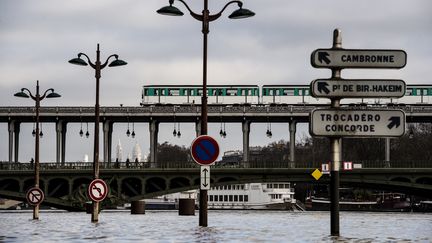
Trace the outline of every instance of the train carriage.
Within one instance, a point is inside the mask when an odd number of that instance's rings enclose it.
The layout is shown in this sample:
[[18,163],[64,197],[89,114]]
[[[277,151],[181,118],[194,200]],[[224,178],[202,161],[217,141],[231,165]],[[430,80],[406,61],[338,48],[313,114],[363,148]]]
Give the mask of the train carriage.
[[[304,105],[326,105],[330,104],[330,99],[326,98],[315,98],[311,96],[310,85],[263,85],[260,90],[259,85],[207,85],[208,104],[250,104],[255,105],[262,104],[266,105],[271,104]],[[142,91],[142,105],[155,104],[201,104],[202,85],[145,85]],[[401,98],[345,98],[341,100],[341,105],[368,105],[372,106],[403,105],[411,105],[432,104],[432,85],[420,85],[407,85],[405,96]]]
[[[143,87],[142,94],[142,105],[151,104],[201,104],[202,89],[202,85],[148,85]],[[259,103],[260,94],[258,85],[239,85],[235,86],[227,85],[208,85],[207,88],[208,104],[237,104],[252,103],[256,104]]]

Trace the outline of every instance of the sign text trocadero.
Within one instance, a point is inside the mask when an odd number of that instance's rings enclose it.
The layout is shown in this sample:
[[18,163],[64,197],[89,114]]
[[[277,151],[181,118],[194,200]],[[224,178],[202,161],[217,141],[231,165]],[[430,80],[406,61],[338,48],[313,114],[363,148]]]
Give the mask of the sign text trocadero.
[[316,136],[338,137],[342,136],[353,137],[375,137],[379,136],[388,137],[397,137],[402,136],[405,132],[405,113],[401,110],[359,110],[337,109],[315,109],[311,114],[310,133]]

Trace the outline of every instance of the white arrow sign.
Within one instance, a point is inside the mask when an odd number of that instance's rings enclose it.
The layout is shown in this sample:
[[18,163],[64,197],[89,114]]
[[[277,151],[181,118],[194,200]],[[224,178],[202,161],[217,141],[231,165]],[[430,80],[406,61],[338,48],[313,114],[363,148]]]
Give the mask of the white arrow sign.
[[311,56],[311,65],[317,68],[402,68],[406,65],[407,55],[405,51],[401,50],[386,50],[354,49],[316,49]]
[[312,111],[311,116],[310,129],[310,133],[315,136],[338,137],[401,137],[405,132],[405,113],[401,110],[359,110],[337,109],[317,109]]
[[345,80],[345,79],[319,79],[312,81],[311,86],[312,96],[319,98],[331,98],[335,97],[344,98],[378,98],[382,97],[393,98],[399,98],[405,96],[406,86],[405,81],[399,80],[378,80],[356,79]]
[[210,188],[210,166],[201,166],[200,168],[201,174],[200,172],[201,177],[200,184],[200,189],[203,190],[209,190]]

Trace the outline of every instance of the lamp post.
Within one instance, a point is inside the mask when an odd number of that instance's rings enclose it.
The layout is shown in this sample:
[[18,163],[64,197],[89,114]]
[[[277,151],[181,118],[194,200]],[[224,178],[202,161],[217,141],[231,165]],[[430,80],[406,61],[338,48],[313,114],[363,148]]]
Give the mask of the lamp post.
[[[34,96],[28,88],[22,88],[20,92],[13,95],[21,98],[30,98],[35,101],[36,123],[35,146],[35,152],[34,175],[34,181],[35,179],[34,186],[35,188],[39,188],[39,161],[40,163],[39,156],[39,140],[40,136],[39,127],[39,117],[40,101],[46,98],[55,98],[62,97],[53,91],[55,90],[51,88],[46,90],[42,95],[40,95],[39,88],[39,81],[37,81],[36,89],[36,93]],[[39,204],[33,206],[33,219],[39,219]]]
[[[92,63],[89,57],[84,53],[79,53],[77,58],[69,59],[69,63],[77,65],[84,66],[90,65],[95,71],[96,85],[96,97],[95,112],[94,145],[93,168],[93,173],[94,179],[99,179],[99,122],[100,118],[99,111],[99,82],[101,75],[101,70],[107,66],[111,67],[122,66],[128,64],[124,61],[119,59],[117,54],[110,55],[103,64],[101,64],[100,55],[99,44],[97,44],[96,58],[96,62]],[[93,208],[91,222],[98,222],[99,206],[99,202],[93,201]],[[112,57],[116,58],[108,66],[108,62]],[[87,62],[80,57],[82,56],[86,57]]]
[[[237,3],[239,8],[230,14],[228,18],[235,19],[239,19],[244,18],[251,17],[255,15],[252,11],[242,8],[243,3],[240,1],[230,1],[223,7],[221,11],[215,14],[210,14],[208,7],[208,0],[204,0],[204,7],[202,14],[198,14],[192,11],[185,1],[181,0],[176,0],[183,4],[187,9],[192,17],[198,21],[202,22],[203,44],[203,80],[201,110],[201,135],[207,135],[207,38],[209,31],[209,23],[219,18],[227,7],[231,4]],[[200,204],[199,215],[199,226],[207,226],[207,190],[200,190],[199,199]],[[184,14],[177,8],[173,6],[174,0],[169,0],[169,6],[166,6],[158,10],[157,13],[164,15],[173,16],[183,16]]]

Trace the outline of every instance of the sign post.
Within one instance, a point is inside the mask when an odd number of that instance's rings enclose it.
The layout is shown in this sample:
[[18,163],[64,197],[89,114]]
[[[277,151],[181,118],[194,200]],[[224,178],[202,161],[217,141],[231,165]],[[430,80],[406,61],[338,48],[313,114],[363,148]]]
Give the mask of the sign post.
[[200,226],[207,226],[207,212],[208,204],[207,193],[210,188],[210,166],[215,162],[219,155],[219,146],[217,142],[213,137],[206,135],[202,135],[194,139],[191,146],[191,154],[194,161],[201,166],[200,169],[200,195],[199,206]]
[[340,108],[340,99],[345,98],[396,98],[404,96],[406,88],[404,81],[400,80],[372,80],[360,79],[346,80],[341,78],[341,70],[345,68],[387,68],[400,69],[406,65],[407,55],[404,50],[376,50],[366,49],[362,50],[342,49],[341,30],[335,29],[333,33],[333,45],[331,49],[317,49],[311,55],[311,66],[318,68],[328,68],[332,70],[332,75],[330,79],[318,79],[311,82],[311,95],[317,98],[322,97],[331,99],[331,109],[317,109],[311,112],[309,130],[312,135],[329,137],[331,149],[330,180],[330,201],[331,220],[330,228],[332,236],[339,236],[339,172],[342,160],[341,155],[342,137],[395,137],[402,136],[405,132],[405,113],[400,110],[385,110],[367,109],[357,110]]

